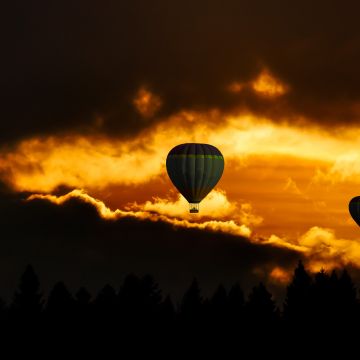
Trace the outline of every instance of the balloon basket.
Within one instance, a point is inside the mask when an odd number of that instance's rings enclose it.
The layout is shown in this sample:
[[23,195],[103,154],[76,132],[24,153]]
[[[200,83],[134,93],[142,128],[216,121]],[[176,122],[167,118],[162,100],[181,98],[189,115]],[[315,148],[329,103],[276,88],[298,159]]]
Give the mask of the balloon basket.
[[198,213],[199,211],[199,203],[189,203],[189,212],[192,213]]

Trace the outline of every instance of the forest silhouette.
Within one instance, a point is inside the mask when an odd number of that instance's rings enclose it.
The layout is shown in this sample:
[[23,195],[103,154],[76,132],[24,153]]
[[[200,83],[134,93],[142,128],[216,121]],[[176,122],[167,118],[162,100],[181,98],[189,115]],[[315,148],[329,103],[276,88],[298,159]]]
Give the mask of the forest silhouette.
[[300,260],[294,271],[292,281],[287,285],[285,301],[281,306],[277,306],[275,299],[263,283],[256,284],[246,297],[238,282],[229,289],[220,284],[210,298],[204,298],[201,293],[200,283],[194,279],[178,303],[174,303],[169,295],[165,296],[152,276],[148,275],[141,277],[131,274],[127,275],[118,290],[107,283],[93,298],[84,286],[72,294],[63,282],[57,282],[46,297],[42,294],[38,277],[32,266],[28,265],[22,275],[17,289],[11,302],[7,305],[1,300],[0,313],[0,326],[4,333],[17,336],[39,336],[43,338],[57,338],[65,336],[78,342],[82,339],[87,342],[102,339],[114,339],[127,344],[132,340],[160,338],[167,341],[185,335],[189,342],[200,343],[205,337],[207,342],[243,342],[245,347],[248,339],[281,339],[288,344],[298,340],[298,336],[306,328],[306,335],[309,340],[325,335],[339,340],[344,339],[359,322],[360,304],[355,285],[346,269],[329,272],[322,270],[314,274],[309,273]]

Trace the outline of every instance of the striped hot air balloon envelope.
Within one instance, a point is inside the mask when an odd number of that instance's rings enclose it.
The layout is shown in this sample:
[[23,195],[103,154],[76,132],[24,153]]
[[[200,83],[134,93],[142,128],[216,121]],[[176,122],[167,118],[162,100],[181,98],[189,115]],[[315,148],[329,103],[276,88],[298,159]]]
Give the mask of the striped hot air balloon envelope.
[[349,210],[350,214],[355,222],[360,226],[360,196],[359,196],[352,198],[349,203]]
[[186,143],[174,147],[169,153],[167,157],[166,164],[168,174],[171,180],[174,185],[190,204],[190,212],[195,213],[199,212],[199,204],[215,186],[221,178],[224,168],[224,158],[220,151],[215,147],[209,144],[191,143]]

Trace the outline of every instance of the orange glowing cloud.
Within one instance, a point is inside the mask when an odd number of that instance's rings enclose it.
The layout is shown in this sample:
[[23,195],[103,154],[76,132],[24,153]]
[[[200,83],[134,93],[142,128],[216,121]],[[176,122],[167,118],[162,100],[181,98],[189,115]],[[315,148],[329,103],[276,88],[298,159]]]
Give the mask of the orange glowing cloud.
[[103,137],[91,137],[72,136],[60,138],[52,137],[44,139],[33,139],[22,142],[14,153],[9,153],[0,159],[0,168],[16,189],[20,190],[50,192],[58,186],[62,184],[74,187],[102,188],[114,183],[131,184],[144,182],[156,176],[162,171],[163,163],[158,158],[163,155],[158,150],[156,154],[150,149],[142,148],[137,141],[125,143],[121,141],[110,141]]
[[251,204],[245,203],[230,202],[226,196],[225,192],[221,190],[214,190],[201,202],[200,211],[195,217],[187,211],[188,207],[188,203],[183,196],[179,195],[177,200],[173,201],[168,199],[163,199],[156,197],[152,201],[148,201],[143,204],[132,203],[126,207],[129,209],[136,209],[149,212],[161,214],[166,216],[192,220],[196,219],[197,222],[207,218],[224,219],[231,219],[238,223],[248,226],[258,225],[263,221],[262,217],[254,213]]
[[269,275],[271,281],[275,283],[286,284],[288,284],[291,280],[292,275],[291,271],[284,269],[280,267],[276,266],[271,271]]
[[162,101],[160,97],[151,92],[147,89],[148,88],[143,87],[138,90],[138,91],[133,101],[133,103],[136,109],[144,118],[148,118],[154,116],[161,107],[162,105]]
[[[250,241],[272,245],[296,251],[308,260],[311,268],[340,266],[344,264],[353,264],[360,267],[358,240],[360,232],[348,213],[347,205],[350,198],[358,194],[356,190],[360,181],[360,161],[355,150],[360,140],[360,127],[339,128],[331,132],[315,126],[299,127],[284,121],[280,124],[245,113],[226,114],[216,110],[206,112],[182,111],[151,126],[134,137],[125,140],[92,135],[86,136],[73,135],[31,138],[22,141],[12,149],[3,150],[0,156],[0,171],[2,178],[16,190],[40,193],[52,201],[65,201],[63,197],[57,198],[49,194],[61,184],[87,191],[71,193],[71,196],[80,196],[83,201],[92,201],[98,197],[97,209],[105,217],[132,216],[164,221],[176,226],[204,228],[248,236]],[[168,151],[175,145],[183,142],[201,142],[213,144],[221,150],[225,158],[225,172],[218,185],[200,205],[199,217],[191,217],[185,200],[177,194],[166,175],[165,162]],[[127,193],[126,200],[113,196],[115,187]],[[103,203],[104,199],[111,204],[112,210]],[[138,197],[144,187],[147,194]]]
[[[140,184],[158,176],[164,176],[166,155],[175,144],[187,142],[201,142],[215,144],[225,156],[226,161],[233,160],[240,164],[246,164],[246,158],[253,155],[269,156],[291,156],[326,162],[331,166],[338,155],[351,151],[360,138],[360,132],[355,132],[351,140],[341,138],[341,130],[335,135],[328,134],[317,128],[301,129],[287,125],[277,125],[265,119],[257,119],[249,115],[228,116],[217,113],[188,113],[184,112],[170,118],[166,122],[158,124],[142,133],[137,137],[126,141],[97,136],[55,136],[44,138],[34,138],[22,141],[14,150],[2,153],[0,157],[0,170],[5,178],[18,190],[50,192],[61,184],[83,188],[102,188],[112,184]],[[211,121],[220,118],[216,125]],[[194,116],[198,121],[193,121]]]
[[279,80],[274,77],[268,70],[263,70],[259,75],[252,83],[252,89],[257,93],[264,96],[269,97],[277,97],[285,94],[288,90],[286,86]]
[[251,230],[246,225],[237,223],[233,220],[224,221],[218,220],[209,220],[201,222],[195,222],[185,219],[178,219],[162,214],[145,210],[138,206],[137,205],[133,211],[130,207],[126,210],[117,209],[113,211],[109,208],[100,200],[94,198],[82,190],[77,189],[72,191],[67,194],[61,196],[57,196],[48,194],[34,194],[28,197],[28,201],[36,199],[41,199],[50,201],[55,204],[60,205],[72,198],[76,198],[92,205],[96,208],[100,216],[108,220],[114,220],[125,217],[132,217],[140,219],[145,219],[153,221],[162,221],[175,226],[213,231],[219,231],[239,236],[245,236],[247,237],[251,235]]
[[227,91],[234,94],[239,94],[245,89],[250,89],[260,96],[270,98],[275,98],[281,96],[285,94],[289,91],[289,87],[282,82],[278,79],[267,69],[263,69],[258,76],[254,79],[250,81],[243,82],[239,81],[234,81],[230,83],[227,87]]
[[275,246],[283,247],[295,250],[302,254],[307,260],[308,267],[312,271],[318,271],[322,268],[332,269],[348,265],[360,267],[360,240],[343,239],[336,237],[334,229],[324,228],[314,226],[306,232],[295,239],[283,238],[273,235],[267,239],[262,239],[263,243],[271,244]]
[[360,181],[360,155],[357,151],[353,150],[346,153],[340,154],[334,158],[332,166],[324,171],[318,171],[315,175],[313,179],[314,182],[326,182],[334,184],[334,183],[345,182],[349,180],[359,183]]
[[[180,227],[202,229],[227,233],[238,236],[246,236],[250,242],[262,245],[270,245],[295,251],[304,257],[310,270],[317,271],[323,267],[330,269],[349,264],[360,267],[360,242],[356,240],[338,238],[332,229],[315,226],[296,238],[281,237],[274,234],[268,237],[252,235],[251,227],[260,225],[263,219],[259,216],[254,214],[250,204],[239,205],[230,202],[223,191],[213,191],[203,203],[203,214],[194,216],[186,212],[186,201],[181,197],[174,201],[156,198],[152,201],[148,201],[143,204],[128,204],[125,209],[112,210],[102,201],[91,196],[82,190],[74,190],[65,195],[59,196],[47,194],[34,194],[29,197],[29,201],[36,199],[45,199],[59,205],[72,198],[77,198],[94,206],[102,218],[109,220],[113,220],[125,217],[131,217],[156,221],[162,221]],[[269,275],[273,281],[286,283],[289,275],[284,269],[274,268]],[[223,208],[223,214],[218,213],[219,208]]]
[[[28,201],[36,199],[44,199],[60,205],[72,198],[76,198],[92,205],[96,208],[100,216],[108,220],[114,220],[126,217],[131,217],[153,221],[162,221],[178,227],[191,228],[213,231],[218,231],[238,236],[244,236],[248,238],[250,242],[262,245],[270,245],[299,252],[305,259],[310,270],[317,271],[323,267],[330,269],[351,264],[360,267],[360,242],[355,240],[343,239],[338,239],[333,230],[317,227],[313,227],[296,239],[288,239],[273,235],[268,238],[251,237],[251,230],[249,224],[237,222],[233,220],[201,220],[203,219],[184,215],[182,218],[178,218],[177,209],[172,216],[165,213],[160,205],[161,201],[157,198],[151,207],[151,202],[141,205],[133,205],[124,210],[118,209],[113,211],[106,206],[103,201],[94,198],[82,190],[74,190],[63,196],[36,194],[29,196]],[[270,273],[270,277],[273,281],[284,283],[288,281],[291,274],[286,270],[275,266]],[[162,201],[165,207],[170,206],[168,202]],[[209,204],[215,200],[209,199]]]
[[229,92],[236,94],[236,93],[240,93],[247,85],[246,83],[242,83],[240,82],[234,81],[227,88]]
[[308,256],[311,257],[310,268],[315,271],[319,271],[322,267],[333,268],[338,266],[351,264],[360,267],[360,240],[355,240],[343,239],[337,237],[334,230],[315,226],[299,238],[299,244],[307,249]]

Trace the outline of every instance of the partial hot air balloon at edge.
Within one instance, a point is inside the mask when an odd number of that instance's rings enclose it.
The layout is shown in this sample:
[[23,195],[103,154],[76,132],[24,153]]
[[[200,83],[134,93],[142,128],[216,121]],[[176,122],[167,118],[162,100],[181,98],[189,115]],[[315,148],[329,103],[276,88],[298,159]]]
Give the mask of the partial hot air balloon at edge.
[[360,226],[360,196],[359,196],[352,198],[349,203],[349,210],[350,214],[355,222]]
[[189,203],[189,207],[190,213],[199,213],[199,204],[217,184],[223,174],[224,166],[224,158],[220,151],[215,147],[209,144],[193,143],[186,143],[175,146],[169,153],[166,160],[166,166],[169,177],[173,184]]

